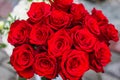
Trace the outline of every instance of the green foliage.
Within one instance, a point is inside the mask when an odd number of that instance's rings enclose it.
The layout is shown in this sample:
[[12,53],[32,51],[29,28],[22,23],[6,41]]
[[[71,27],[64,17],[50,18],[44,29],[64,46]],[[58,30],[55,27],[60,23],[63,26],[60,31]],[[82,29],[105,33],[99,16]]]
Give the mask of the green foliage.
[[9,30],[10,25],[16,20],[17,20],[17,19],[16,15],[14,18],[10,13],[8,17],[9,18],[6,22],[5,20],[5,24],[3,28],[5,30]]
[[20,78],[17,80],[27,80],[24,78],[18,77]]
[[6,44],[2,43],[0,43],[0,49],[7,47],[6,46]]
[[[17,19],[16,16],[14,17],[10,14],[9,13],[8,20],[6,21],[1,21],[0,26],[0,35],[3,35],[4,37],[4,34],[7,34],[9,30],[10,25]],[[3,48],[7,47],[6,46],[6,44],[2,43],[0,43],[0,49]]]
[[34,0],[27,0],[28,2],[32,2]]
[[0,29],[0,34],[2,35],[7,31],[8,33],[10,25],[17,19],[16,16],[14,17],[10,14],[9,13],[8,19],[9,20],[5,21],[4,22],[2,29]]
[[44,77],[41,77],[41,80],[48,80]]
[[8,64],[11,64],[9,60]]

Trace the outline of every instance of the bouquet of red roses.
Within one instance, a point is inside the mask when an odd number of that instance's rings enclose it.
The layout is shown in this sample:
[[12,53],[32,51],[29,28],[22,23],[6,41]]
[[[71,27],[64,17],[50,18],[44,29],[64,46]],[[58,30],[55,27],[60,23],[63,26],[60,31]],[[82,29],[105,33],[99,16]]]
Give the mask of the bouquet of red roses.
[[111,58],[110,60],[111,54],[109,48],[110,42],[109,44],[109,40],[118,41],[118,32],[115,28],[113,24],[109,23],[107,18],[104,15],[101,10],[97,10],[94,8],[91,13],[91,14],[86,10],[83,4],[77,4],[73,3],[73,0],[49,0],[50,4],[48,4],[44,2],[33,2],[31,6],[29,11],[27,13],[29,17],[27,20],[17,20],[13,23],[11,25],[10,30],[8,36],[8,42],[15,47],[12,54],[10,58],[10,62],[11,64],[19,75],[20,76],[24,78],[30,78],[34,76],[34,74],[38,74],[37,75],[46,77],[47,79],[51,79],[56,78],[59,74],[63,79],[64,80],[82,80],[82,76],[83,76],[85,72],[91,69],[97,72],[104,72],[103,67],[107,65],[111,60]]

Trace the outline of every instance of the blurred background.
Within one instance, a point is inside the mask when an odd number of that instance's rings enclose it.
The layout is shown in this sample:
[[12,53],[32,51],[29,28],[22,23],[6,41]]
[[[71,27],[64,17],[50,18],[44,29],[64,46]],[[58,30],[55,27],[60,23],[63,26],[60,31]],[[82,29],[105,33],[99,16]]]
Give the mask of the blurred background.
[[[17,80],[17,75],[16,73],[11,66],[11,65],[8,64],[9,60],[9,56],[11,55],[13,47],[8,44],[6,38],[7,40],[7,31],[10,25],[14,19],[27,19],[26,11],[30,8],[29,7],[31,3],[31,1],[41,1],[39,0],[0,0],[0,80]],[[116,43],[115,42],[111,42],[110,48],[112,53],[112,61],[109,65],[104,68],[105,69],[105,73],[95,73],[94,71],[90,70],[84,74],[83,80],[120,80],[120,41]],[[110,21],[110,23],[113,23],[115,25],[119,32],[120,34],[120,0],[74,0],[75,3],[83,3],[88,11],[91,11],[94,7],[98,9],[101,9],[106,16],[107,16]],[[56,79],[59,80],[61,79]]]

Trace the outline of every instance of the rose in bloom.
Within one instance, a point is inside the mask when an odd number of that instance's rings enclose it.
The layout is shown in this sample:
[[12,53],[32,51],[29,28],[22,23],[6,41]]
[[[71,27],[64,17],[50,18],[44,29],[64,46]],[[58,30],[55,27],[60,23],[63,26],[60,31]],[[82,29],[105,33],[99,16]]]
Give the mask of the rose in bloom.
[[64,78],[65,80],[69,79],[70,80],[80,80],[80,79],[83,75],[89,68],[89,62],[87,53],[84,52],[79,50],[69,50],[65,51],[65,52],[62,57],[61,67],[62,69],[61,68],[63,75],[64,73],[64,77],[66,78]]
[[41,45],[46,45],[47,44],[47,40],[48,40],[50,36],[53,32],[49,27],[48,25],[42,24],[38,24],[34,26],[33,25],[32,30],[30,34],[30,41],[32,44]]
[[116,41],[116,43],[119,39],[118,32],[118,30],[116,30],[114,25],[112,24],[108,24],[107,32],[109,32],[107,34],[110,40]]
[[17,20],[15,22],[11,24],[10,30],[8,36],[8,42],[11,43],[11,44],[17,46],[15,45],[25,44],[23,43],[28,43],[29,41],[29,36],[31,29],[31,27],[26,21],[22,20],[21,21]]
[[100,34],[100,30],[97,22],[96,19],[95,19],[91,16],[86,16],[85,19],[84,23],[84,27],[85,27],[92,33],[96,35],[99,35]]
[[94,35],[90,33],[87,29],[84,28],[84,29],[75,30],[77,31],[75,33],[71,33],[72,35],[70,36],[72,36],[75,48],[79,50],[81,49],[85,51],[90,52],[92,51],[94,46],[96,42],[96,39]]
[[60,30],[58,29],[64,28],[69,26],[71,22],[71,15],[59,10],[53,10],[47,20],[48,25],[55,30]]
[[108,21],[107,17],[103,14],[101,10],[96,10],[94,7],[92,11],[92,16],[98,21],[99,25],[107,24],[108,22]]
[[14,48],[13,52],[10,58],[10,62],[12,66],[13,66],[20,76],[26,78],[30,78],[34,76],[34,72],[32,67],[34,60],[33,53],[33,49],[30,45],[26,44],[24,44],[18,47]]
[[118,31],[116,30],[114,25],[110,24],[106,24],[108,25],[100,26],[101,35],[105,37],[104,38],[108,40],[108,41],[111,40],[116,41],[116,43],[119,39],[118,35]]
[[70,31],[70,33],[72,40],[74,37],[74,33],[75,35],[76,31],[82,29],[83,27],[79,25],[74,26]]
[[72,4],[70,11],[73,16],[73,23],[77,23],[78,24],[79,23],[80,24],[82,20],[83,20],[86,15],[88,15],[88,13],[84,6],[82,5],[84,4]]
[[49,0],[54,8],[66,11],[68,11],[68,10],[72,4],[73,0],[53,0],[53,3],[52,0]]
[[49,41],[48,39],[48,51],[50,55],[55,55],[53,56],[58,57],[62,55],[64,51],[71,48],[72,44],[72,40],[68,34],[66,30],[62,29],[60,30],[53,35]]
[[48,15],[50,11],[50,5],[43,2],[33,2],[31,5],[30,9],[27,13],[29,17],[32,22],[37,22],[43,19],[44,17],[48,16]]
[[36,61],[35,59],[34,67],[35,73],[41,76],[43,76],[47,78],[51,79],[56,77],[56,71],[57,73],[56,68],[57,70],[56,63],[56,59],[52,56],[48,56],[47,53],[43,52],[44,53],[37,54],[35,57]]
[[103,72],[103,67],[107,65],[111,60],[110,56],[111,58],[111,54],[109,48],[106,44],[107,43],[97,41],[94,48],[94,52],[90,54],[90,63],[91,69],[95,70],[97,72]]

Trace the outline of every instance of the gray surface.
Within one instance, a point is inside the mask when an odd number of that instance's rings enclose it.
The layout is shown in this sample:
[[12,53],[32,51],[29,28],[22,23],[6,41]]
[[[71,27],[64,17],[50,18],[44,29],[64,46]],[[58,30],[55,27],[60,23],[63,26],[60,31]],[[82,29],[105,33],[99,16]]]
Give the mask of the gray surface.
[[5,20],[9,14],[12,10],[14,6],[18,3],[18,0],[0,0],[0,20]]

